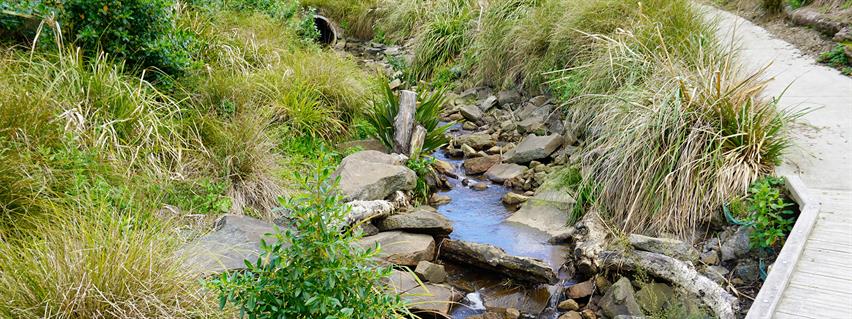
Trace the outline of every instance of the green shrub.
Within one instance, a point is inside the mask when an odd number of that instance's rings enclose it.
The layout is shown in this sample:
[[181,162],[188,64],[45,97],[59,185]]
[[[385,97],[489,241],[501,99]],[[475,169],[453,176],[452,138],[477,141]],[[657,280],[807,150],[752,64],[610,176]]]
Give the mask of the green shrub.
[[175,28],[174,16],[172,10],[173,2],[169,0],[65,0],[59,9],[62,26],[71,31],[75,44],[88,51],[89,55],[96,56],[102,50],[114,56],[126,59],[129,65],[146,68],[154,67],[168,74],[180,74],[193,62],[190,52],[194,39],[192,35]]
[[[429,154],[447,143],[447,139],[444,134],[453,123],[440,125],[440,115],[443,110],[445,99],[443,90],[439,90],[427,95],[423,92],[417,95],[418,103],[415,113],[415,122],[425,128],[427,132],[420,154]],[[399,99],[386,81],[382,81],[383,94],[373,101],[373,107],[366,115],[366,120],[373,128],[375,132],[375,138],[382,142],[389,149],[394,149],[394,120],[399,111]]]
[[747,199],[748,204],[749,220],[754,229],[751,233],[751,238],[752,246],[763,248],[768,248],[782,245],[785,239],[792,229],[795,222],[794,211],[788,208],[794,205],[783,196],[784,178],[766,177],[756,181],[749,189],[749,196]]
[[388,318],[401,317],[405,310],[399,298],[389,294],[383,289],[382,279],[390,275],[391,267],[376,267],[371,259],[377,254],[379,248],[361,249],[355,243],[361,233],[355,230],[341,231],[339,222],[347,212],[329,177],[330,169],[322,166],[304,178],[298,177],[306,193],[281,201],[290,221],[290,228],[276,231],[274,243],[261,243],[261,257],[256,260],[246,260],[247,271],[223,275],[210,281],[209,286],[219,292],[221,307],[231,302],[250,318]]
[[434,175],[434,171],[432,165],[436,160],[430,156],[422,156],[415,158],[410,158],[406,163],[407,167],[416,173],[417,177],[416,185],[414,191],[415,200],[422,202],[428,200],[429,192],[430,190],[428,185],[426,179]]

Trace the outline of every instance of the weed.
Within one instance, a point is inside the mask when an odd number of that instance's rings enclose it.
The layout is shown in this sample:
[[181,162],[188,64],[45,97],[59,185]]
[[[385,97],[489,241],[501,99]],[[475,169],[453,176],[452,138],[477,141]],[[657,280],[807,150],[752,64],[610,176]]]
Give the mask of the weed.
[[830,65],[834,67],[840,68],[852,65],[852,61],[849,61],[845,53],[845,45],[841,44],[837,44],[829,51],[821,53],[818,58],[818,62],[825,63]]
[[429,192],[430,190],[426,179],[435,174],[432,165],[436,160],[430,156],[423,156],[421,157],[409,159],[406,163],[407,167],[415,172],[417,176],[417,182],[414,191],[415,199],[421,202],[428,200]]
[[787,235],[791,231],[795,221],[794,212],[788,208],[794,205],[783,196],[782,191],[784,184],[784,178],[766,177],[756,181],[749,189],[748,205],[749,219],[754,229],[751,233],[751,241],[753,246],[763,248],[768,248],[782,245]]
[[[421,154],[430,154],[448,142],[444,134],[451,124],[440,125],[439,117],[443,110],[445,99],[443,90],[439,90],[427,95],[424,91],[418,94],[418,105],[415,112],[415,122],[425,128],[427,133],[421,150]],[[383,95],[374,101],[372,110],[366,115],[366,121],[372,126],[376,133],[374,137],[383,143],[389,149],[394,149],[394,120],[399,110],[399,99],[386,81],[382,81]]]
[[391,268],[375,266],[371,260],[378,252],[378,247],[364,250],[356,246],[356,241],[360,236],[360,230],[341,232],[337,224],[327,221],[342,219],[347,212],[341,197],[334,192],[334,184],[329,180],[330,170],[325,166],[319,166],[308,176],[295,178],[301,181],[306,193],[282,201],[283,208],[291,221],[290,228],[274,232],[275,243],[261,243],[261,255],[255,260],[245,260],[247,271],[223,275],[210,281],[209,286],[220,293],[220,306],[232,303],[239,307],[241,313],[253,318],[276,318],[283,317],[306,318],[376,318],[401,317],[406,312],[399,298],[388,294],[383,288],[382,279],[390,275]]

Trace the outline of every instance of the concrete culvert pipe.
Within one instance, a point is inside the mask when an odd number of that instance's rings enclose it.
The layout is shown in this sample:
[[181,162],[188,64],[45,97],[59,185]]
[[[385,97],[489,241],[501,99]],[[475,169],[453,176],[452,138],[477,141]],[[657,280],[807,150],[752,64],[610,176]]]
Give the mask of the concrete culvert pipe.
[[318,42],[324,45],[328,45],[333,46],[335,43],[339,35],[338,30],[335,24],[329,19],[321,15],[314,15],[314,23],[320,35],[318,39]]

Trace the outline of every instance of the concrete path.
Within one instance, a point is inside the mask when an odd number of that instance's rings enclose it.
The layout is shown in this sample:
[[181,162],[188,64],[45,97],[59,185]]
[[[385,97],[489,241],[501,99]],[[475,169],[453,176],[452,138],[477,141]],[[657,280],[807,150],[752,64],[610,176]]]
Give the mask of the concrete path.
[[[766,30],[738,16],[713,8],[703,6],[707,16],[718,21],[718,36],[737,45],[741,61],[748,69],[757,70],[768,65],[765,76],[772,79],[765,95],[773,97],[781,96],[780,107],[798,111],[811,109],[793,128],[795,145],[777,171],[779,175],[798,176],[815,204],[813,218],[801,218],[787,243],[796,242],[796,250],[785,247],[790,267],[778,266],[779,269],[788,268],[789,276],[770,276],[750,312],[748,318],[852,318],[852,142],[852,78],[844,76],[838,71],[818,64],[790,44],[774,37]],[[800,240],[794,240],[792,236],[801,236]]]

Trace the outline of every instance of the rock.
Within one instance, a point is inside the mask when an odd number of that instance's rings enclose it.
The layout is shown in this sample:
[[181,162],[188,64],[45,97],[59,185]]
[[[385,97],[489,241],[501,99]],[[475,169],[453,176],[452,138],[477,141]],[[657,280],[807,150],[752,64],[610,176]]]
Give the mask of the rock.
[[484,112],[487,112],[497,104],[498,98],[495,96],[491,95],[483,101],[479,108]]
[[465,122],[462,127],[463,129],[468,130],[473,130],[477,128],[477,126],[475,123],[471,122]]
[[501,155],[490,155],[488,156],[466,159],[463,164],[463,166],[467,175],[475,175],[484,173],[494,166],[500,163],[501,159]]
[[464,143],[461,147],[462,152],[466,158],[471,158],[479,156],[479,155],[475,149]]
[[[365,161],[360,159],[369,158],[362,153],[369,152],[381,153],[373,151],[362,151],[346,157],[331,178],[340,178],[339,188],[347,201],[358,200],[380,200],[397,191],[413,190],[416,185],[417,176],[415,172],[405,166],[372,161]],[[383,154],[389,157],[392,155]]]
[[575,311],[579,309],[579,305],[575,300],[571,299],[567,299],[557,304],[557,309],[561,311]]
[[510,222],[521,223],[548,233],[549,235],[553,236],[560,233],[566,229],[569,216],[568,212],[572,208],[576,201],[565,191],[548,190],[542,190],[525,202],[521,208],[506,220]]
[[597,288],[601,291],[605,291],[609,289],[610,288],[612,284],[605,276],[601,275],[597,275],[594,279],[595,284]]
[[474,184],[470,187],[474,190],[481,191],[483,191],[489,188],[488,184],[487,184],[483,182],[479,182]]
[[711,250],[700,254],[700,258],[699,256],[701,262],[707,265],[717,265],[719,262],[719,253],[715,250]]
[[514,308],[509,308],[505,310],[506,318],[507,319],[516,319],[520,318],[520,314],[521,315],[519,310]]
[[549,285],[539,285],[531,287],[526,287],[519,285],[493,285],[477,290],[489,309],[509,309],[513,308],[522,313],[531,314],[538,314],[543,312],[549,305],[549,301],[558,294],[558,287]]
[[546,104],[550,101],[550,97],[546,95],[541,95],[534,97],[529,100],[530,103],[536,106],[542,106]]
[[516,178],[520,176],[527,171],[526,167],[517,164],[511,163],[501,163],[493,166],[488,169],[485,173],[485,177],[486,177],[493,182],[498,183],[502,183],[508,180]]
[[543,260],[526,257],[511,256],[501,249],[492,245],[467,242],[458,240],[448,239],[444,239],[440,253],[442,257],[447,259],[493,271],[522,282],[555,284],[557,281],[556,273]]
[[481,109],[474,105],[465,105],[459,109],[462,116],[469,121],[476,122],[480,121],[483,115]]
[[388,154],[380,151],[372,150],[365,150],[350,154],[341,161],[342,166],[345,162],[356,161],[362,161],[366,162],[386,164],[391,165],[404,165],[408,159],[406,156],[398,154]]
[[[852,42],[852,26],[846,26],[836,33],[833,38],[833,41],[842,43],[843,42]],[[848,45],[847,48],[849,47]]]
[[453,304],[461,299],[462,294],[451,287],[437,284],[427,283],[423,285],[418,284],[411,273],[393,270],[392,274],[387,283],[388,289],[400,295],[400,298],[405,301],[413,313],[435,313],[449,318],[449,312]]
[[553,135],[543,136],[530,135],[524,138],[520,144],[515,149],[504,155],[506,162],[522,164],[520,163],[527,163],[533,160],[543,159],[546,158],[562,145],[562,136],[554,133]]
[[740,226],[734,234],[730,236],[722,243],[721,252],[722,261],[729,261],[741,257],[746,256],[750,250],[751,246],[750,239],[751,227]]
[[420,261],[416,267],[415,272],[421,279],[431,283],[443,283],[447,278],[447,273],[442,265],[435,264],[427,261]]
[[358,244],[363,247],[373,247],[378,243],[382,248],[378,257],[394,264],[405,266],[414,266],[422,260],[432,260],[435,253],[435,242],[432,236],[423,234],[413,234],[395,231],[383,232],[373,236],[364,237],[358,240]]
[[377,227],[382,231],[391,231],[396,230],[414,233],[428,234],[435,236],[444,236],[449,234],[453,231],[452,224],[447,219],[433,208],[429,206],[420,206],[407,213],[403,213],[390,216],[377,222]]
[[501,106],[505,106],[511,104],[518,104],[521,100],[521,96],[518,90],[513,89],[511,90],[506,90],[498,92],[497,97],[497,101]]
[[379,141],[375,139],[366,139],[362,140],[358,140],[345,142],[337,144],[337,149],[341,151],[345,151],[354,148],[358,148],[362,150],[369,150],[381,152],[387,152],[387,147]]
[[370,236],[378,234],[380,232],[378,228],[376,226],[371,223],[363,223],[358,226],[362,231],[364,236]]
[[591,279],[571,286],[569,286],[566,292],[566,297],[573,299],[584,298],[592,295],[596,289],[595,281]]
[[401,90],[399,98],[399,110],[394,119],[394,151],[398,153],[408,153],[410,149],[411,137],[414,131],[416,124],[415,118],[416,102],[416,93],[408,90]]
[[641,250],[663,254],[668,256],[695,263],[699,260],[699,253],[690,245],[680,240],[664,238],[658,238],[635,234],[630,234],[628,238],[631,245],[635,248]]
[[596,315],[595,311],[594,311],[590,309],[586,309],[581,312],[583,319],[597,319],[597,315]]
[[481,133],[473,133],[459,136],[455,138],[455,145],[468,145],[474,149],[479,150],[483,150],[495,146],[496,142],[489,134]]
[[352,225],[360,222],[364,220],[370,220],[376,218],[382,218],[390,215],[398,208],[400,203],[395,203],[385,200],[381,200],[363,201],[358,200],[354,201],[348,202],[346,204],[349,210],[345,218],[345,223],[348,225]]
[[661,313],[669,302],[671,300],[675,297],[673,289],[668,285],[661,283],[654,283],[643,286],[635,296],[636,300],[645,311],[649,313]]
[[558,319],[582,319],[582,315],[578,312],[576,311],[570,311],[568,312],[563,314],[558,317]]
[[458,176],[455,172],[455,167],[451,164],[448,162],[441,160],[436,159],[433,163],[432,166],[435,170],[444,175],[449,176],[454,178],[458,178]]
[[556,109],[549,113],[546,117],[544,121],[544,125],[549,133],[554,134],[564,134],[565,128],[562,119],[563,116],[560,108],[556,108]]
[[529,198],[529,197],[519,194],[512,192],[508,192],[502,197],[502,201],[504,204],[511,205],[517,205],[526,202]]
[[544,128],[545,124],[546,115],[539,114],[535,113],[517,123],[517,131],[520,133],[525,134],[541,132]]
[[726,275],[730,272],[725,267],[717,266],[708,266],[703,273],[710,279],[719,284],[726,283]]
[[217,220],[213,231],[201,237],[179,249],[177,254],[185,259],[185,264],[190,271],[200,276],[204,276],[244,269],[245,267],[244,260],[255,261],[260,255],[259,247],[261,238],[271,244],[276,238],[265,235],[275,232],[276,226],[251,217],[234,215],[225,215]]
[[433,193],[430,197],[429,202],[432,205],[438,206],[443,205],[450,203],[452,199],[448,196],[446,195],[442,195],[437,193]]
[[456,122],[460,121],[464,119],[464,116],[460,113],[453,113],[449,115],[448,118],[450,121],[454,121]]
[[644,315],[640,306],[636,301],[634,297],[634,291],[629,279],[622,277],[606,292],[601,300],[600,305],[604,314],[611,318],[619,315],[640,316]]
[[758,262],[752,259],[744,259],[739,261],[732,271],[735,278],[739,278],[746,284],[752,284],[758,282],[760,279],[760,273],[759,266]]
[[840,31],[845,25],[839,21],[835,21],[830,17],[812,8],[807,7],[803,7],[790,12],[789,15],[790,19],[795,23],[799,25],[808,26],[828,36],[833,36]]

